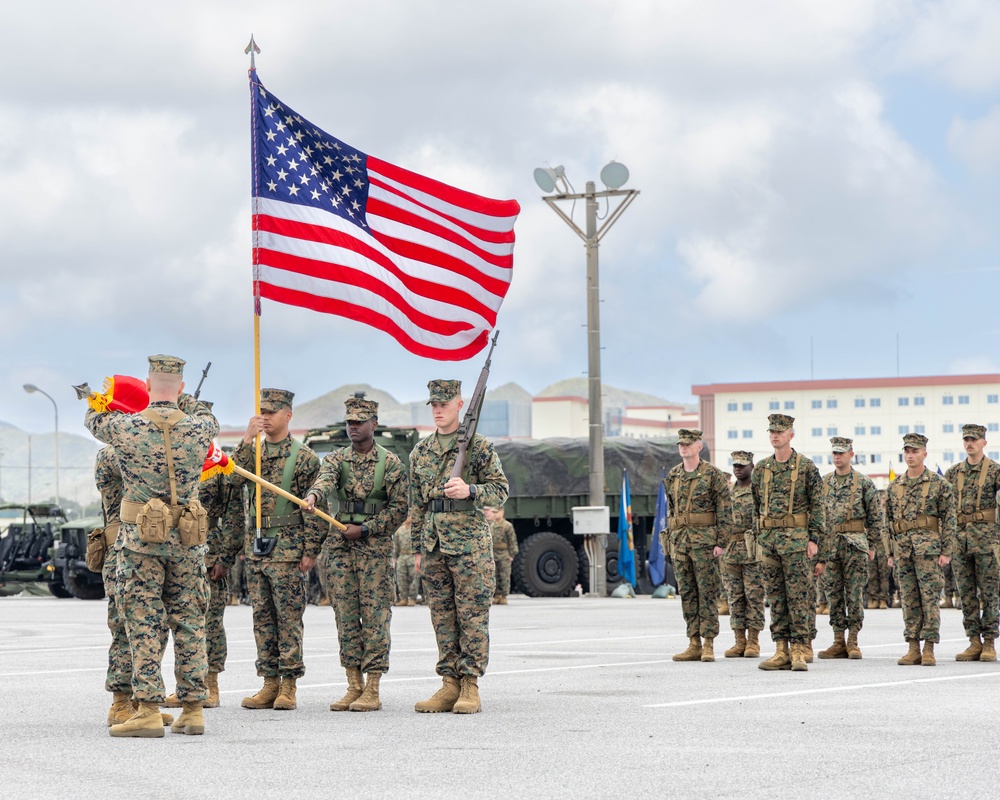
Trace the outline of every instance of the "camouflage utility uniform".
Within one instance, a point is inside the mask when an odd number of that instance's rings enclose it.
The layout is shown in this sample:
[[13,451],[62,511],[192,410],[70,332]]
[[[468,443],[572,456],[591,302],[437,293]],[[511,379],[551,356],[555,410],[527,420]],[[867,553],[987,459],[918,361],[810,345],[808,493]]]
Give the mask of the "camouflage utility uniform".
[[[771,604],[771,635],[776,642],[785,641],[808,646],[815,634],[815,593],[810,560],[807,556],[807,546],[810,541],[819,545],[824,533],[824,516],[822,480],[815,464],[793,449],[787,462],[779,462],[773,455],[764,459],[755,466],[751,477],[754,507],[754,519],[762,554],[764,584]],[[825,561],[825,555],[821,549],[817,554],[817,561]]]
[[419,589],[419,575],[416,569],[414,552],[411,535],[411,523],[404,522],[396,531],[393,537],[393,551],[395,562],[395,571],[396,583],[399,605],[415,605]]
[[946,480],[924,468],[923,473],[916,478],[911,478],[904,472],[889,486],[886,504],[886,516],[892,533],[893,551],[902,600],[905,638],[908,642],[921,641],[939,643],[940,612],[938,604],[943,582],[942,570],[938,562],[939,555],[954,556],[957,520],[954,492]]
[[1000,614],[1000,572],[998,568],[997,554],[1000,543],[997,526],[997,494],[1000,490],[1000,465],[984,456],[978,465],[972,465],[966,460],[951,467],[945,477],[955,490],[957,514],[957,541],[952,564],[962,603],[963,621],[966,635],[996,642],[998,634],[998,618]]
[[701,461],[693,472],[687,472],[682,464],[675,465],[663,479],[668,501],[669,544],[682,603],[683,614],[689,639],[700,637],[714,640],[719,631],[718,599],[720,590],[720,574],[713,552],[714,547],[725,548],[729,542],[733,518],[728,482],[723,472],[711,464]]
[[493,520],[489,523],[491,534],[496,576],[495,598],[504,603],[511,590],[511,561],[519,552],[516,533],[511,522],[504,520]]
[[108,543],[102,572],[105,594],[108,600],[107,624],[113,638],[108,651],[108,666],[106,678],[106,691],[131,697],[132,689],[132,657],[120,604],[120,590],[117,583],[118,550],[113,549],[120,523],[119,511],[123,494],[123,481],[120,468],[116,460],[113,447],[107,446],[98,451],[95,467],[95,483],[101,495],[102,509],[105,519],[106,540],[111,539]]
[[[208,551],[204,562],[209,573],[217,563],[228,570],[233,568],[237,550],[242,541],[244,519],[242,505],[236,498],[238,491],[229,475],[217,474],[201,484],[200,499],[208,514],[209,527],[208,536]],[[206,645],[208,665],[208,672],[212,674],[224,671],[227,657],[227,641],[223,618],[229,595],[229,580],[228,575],[212,581],[209,575],[210,599],[206,617]]]
[[753,533],[753,503],[752,486],[743,487],[735,485],[730,488],[733,513],[733,529],[722,560],[723,578],[729,599],[731,628],[735,631],[753,630],[760,632],[764,626],[764,591],[759,559],[749,556],[746,540],[747,533]]

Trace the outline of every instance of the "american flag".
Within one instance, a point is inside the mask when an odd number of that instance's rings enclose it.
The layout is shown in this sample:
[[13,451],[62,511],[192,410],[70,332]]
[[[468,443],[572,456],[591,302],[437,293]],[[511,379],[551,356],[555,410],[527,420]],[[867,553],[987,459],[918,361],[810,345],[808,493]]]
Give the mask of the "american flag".
[[258,315],[262,298],[357,320],[388,333],[411,353],[439,360],[465,360],[485,347],[512,277],[515,219],[520,209],[517,202],[488,199],[417,174],[370,156],[322,131],[267,91],[252,72],[253,160],[254,295]]

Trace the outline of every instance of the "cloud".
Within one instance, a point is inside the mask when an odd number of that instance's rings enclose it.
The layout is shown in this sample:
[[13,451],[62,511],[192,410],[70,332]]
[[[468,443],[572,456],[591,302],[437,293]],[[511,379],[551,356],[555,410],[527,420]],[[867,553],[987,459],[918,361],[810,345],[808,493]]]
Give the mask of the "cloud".
[[1000,106],[995,106],[984,116],[977,119],[968,120],[957,116],[951,124],[948,131],[948,144],[951,152],[963,161],[969,171],[975,174],[992,173],[1000,166]]

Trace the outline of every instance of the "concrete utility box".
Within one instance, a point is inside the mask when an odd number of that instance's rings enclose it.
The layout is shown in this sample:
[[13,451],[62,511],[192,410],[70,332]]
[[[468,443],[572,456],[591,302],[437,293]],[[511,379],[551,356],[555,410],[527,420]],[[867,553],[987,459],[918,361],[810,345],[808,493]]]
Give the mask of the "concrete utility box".
[[580,506],[571,508],[574,535],[591,535],[606,534],[610,532],[610,515],[608,506]]

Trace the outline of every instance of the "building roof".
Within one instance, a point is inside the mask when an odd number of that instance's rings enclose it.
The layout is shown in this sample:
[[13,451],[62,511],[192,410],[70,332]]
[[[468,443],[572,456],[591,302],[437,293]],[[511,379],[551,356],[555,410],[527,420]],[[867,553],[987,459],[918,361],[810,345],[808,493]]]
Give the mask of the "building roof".
[[944,386],[986,384],[1000,384],[1000,374],[980,374],[976,375],[959,375],[907,377],[858,378],[736,383],[692,385],[692,393],[697,396],[702,396],[726,393],[847,389],[894,388],[918,386]]

